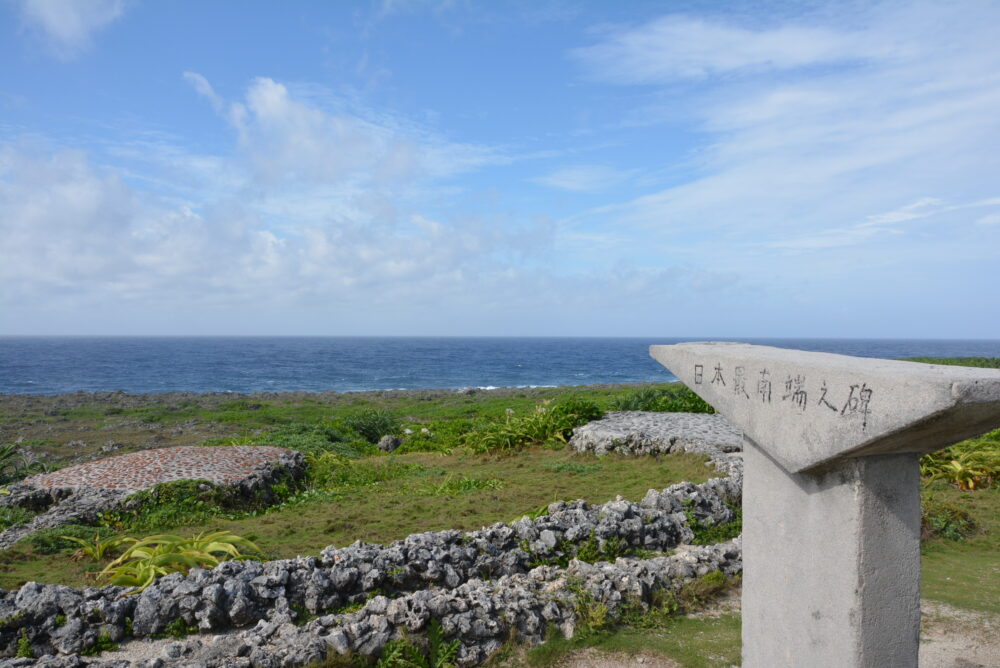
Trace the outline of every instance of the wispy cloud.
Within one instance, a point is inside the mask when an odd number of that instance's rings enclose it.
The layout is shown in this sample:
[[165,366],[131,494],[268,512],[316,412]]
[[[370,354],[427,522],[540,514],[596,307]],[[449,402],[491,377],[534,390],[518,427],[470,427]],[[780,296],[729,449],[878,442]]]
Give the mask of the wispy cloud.
[[26,27],[38,33],[47,43],[53,53],[58,57],[65,60],[74,58],[91,44],[94,34],[121,17],[125,10],[125,0],[87,0],[83,2],[75,0],[20,0],[19,4],[22,20]]
[[[971,4],[961,13],[926,4],[918,7],[884,6],[868,17],[863,33],[853,28],[818,28],[802,23],[763,28],[738,28],[731,23],[668,17],[608,35],[602,42],[575,53],[593,74],[617,83],[657,86],[671,78],[698,77],[696,87],[662,89],[665,95],[683,94],[696,101],[690,108],[708,140],[691,159],[700,170],[695,178],[622,204],[594,211],[593,220],[612,218],[618,225],[688,244],[711,235],[727,239],[715,254],[750,271],[759,258],[745,251],[752,247],[831,249],[873,243],[899,243],[898,236],[873,233],[903,222],[935,221],[921,232],[927,253],[934,253],[934,239],[968,220],[961,208],[994,196],[1000,128],[993,119],[1000,104],[1000,54],[990,27],[1000,16],[993,6]],[[727,74],[764,69],[775,71],[821,63],[829,66],[804,78],[776,76],[733,81]],[[917,228],[892,228],[906,236]],[[869,60],[862,68],[852,65],[861,57]],[[783,273],[778,261],[768,271]]]
[[626,171],[617,170],[607,166],[585,164],[565,166],[543,176],[533,179],[538,183],[560,189],[575,192],[599,192],[620,184],[634,174],[634,170]]
[[593,76],[617,83],[662,83],[680,79],[703,78],[728,74],[751,74],[857,61],[894,55],[893,44],[874,42],[861,32],[844,32],[822,27],[787,25],[768,28],[747,28],[735,24],[685,16],[666,16],[637,27],[614,31],[604,41],[592,46],[576,49],[572,54],[589,67]]

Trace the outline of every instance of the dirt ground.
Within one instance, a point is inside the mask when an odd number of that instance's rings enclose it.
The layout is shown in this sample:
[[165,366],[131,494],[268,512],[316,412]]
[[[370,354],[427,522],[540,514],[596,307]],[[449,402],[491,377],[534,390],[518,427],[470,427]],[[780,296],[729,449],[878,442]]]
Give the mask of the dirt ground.
[[[1000,615],[963,610],[934,601],[923,600],[919,665],[923,668],[1000,668]],[[680,668],[682,664],[652,653],[631,655],[604,652],[592,648],[572,653],[557,668]],[[730,597],[696,616],[710,616],[739,609],[738,598]]]

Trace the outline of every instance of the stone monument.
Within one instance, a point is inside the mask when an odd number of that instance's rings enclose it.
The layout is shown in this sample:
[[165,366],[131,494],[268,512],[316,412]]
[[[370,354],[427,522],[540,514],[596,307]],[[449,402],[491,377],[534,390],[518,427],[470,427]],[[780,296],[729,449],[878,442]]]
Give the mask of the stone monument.
[[649,354],[744,432],[744,490],[742,630],[744,668],[811,667],[910,667],[917,666],[920,622],[920,505],[919,456],[1000,426],[1000,371],[862,358],[735,343],[706,342],[651,347]]

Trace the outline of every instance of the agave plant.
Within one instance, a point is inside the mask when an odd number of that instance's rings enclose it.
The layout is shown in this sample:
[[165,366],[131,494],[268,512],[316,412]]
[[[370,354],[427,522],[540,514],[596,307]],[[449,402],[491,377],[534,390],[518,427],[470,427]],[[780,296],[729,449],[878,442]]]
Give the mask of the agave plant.
[[11,443],[0,446],[0,478],[7,480],[16,475],[22,464],[19,450],[16,444]]
[[139,593],[160,577],[175,572],[187,573],[193,568],[213,568],[223,561],[246,559],[251,555],[260,553],[259,548],[251,541],[226,531],[204,532],[194,537],[186,537],[164,534],[151,536],[134,542],[122,555],[110,563],[98,574],[109,584],[134,587],[130,594]]
[[99,530],[91,541],[71,536],[63,535],[59,538],[76,543],[82,546],[71,556],[72,560],[77,561],[87,557],[94,561],[101,561],[124,544],[137,542],[137,539],[126,536],[113,536],[103,539]]

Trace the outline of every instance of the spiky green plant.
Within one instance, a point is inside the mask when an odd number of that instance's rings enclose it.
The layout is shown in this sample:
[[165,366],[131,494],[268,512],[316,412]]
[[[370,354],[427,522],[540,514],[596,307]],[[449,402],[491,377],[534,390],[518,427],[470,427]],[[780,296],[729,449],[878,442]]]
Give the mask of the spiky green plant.
[[99,530],[91,540],[61,534],[59,538],[75,543],[81,546],[70,559],[79,560],[87,557],[94,561],[102,561],[121,546],[130,543],[136,543],[137,539],[126,536],[113,536],[103,539]]
[[194,537],[184,537],[166,534],[151,536],[137,541],[99,573],[106,584],[134,587],[130,594],[141,592],[158,578],[173,572],[188,573],[191,568],[213,568],[223,561],[246,559],[251,555],[260,553],[259,548],[251,541],[226,531],[204,532]]

